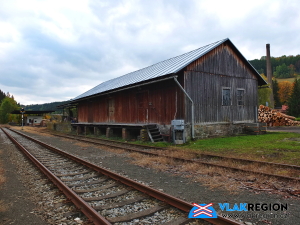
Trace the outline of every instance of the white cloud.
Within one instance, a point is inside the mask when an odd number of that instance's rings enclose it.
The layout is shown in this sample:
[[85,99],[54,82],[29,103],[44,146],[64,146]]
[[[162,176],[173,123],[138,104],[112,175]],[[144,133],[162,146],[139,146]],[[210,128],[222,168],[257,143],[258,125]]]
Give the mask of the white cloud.
[[228,37],[247,59],[259,58],[265,54],[265,43],[271,43],[271,54],[275,56],[299,54],[298,49],[300,39],[297,34],[300,28],[300,15],[298,11],[298,1],[286,0],[273,1],[269,0],[264,1],[260,0],[244,1],[233,0],[223,1],[206,0],[202,1],[187,1],[175,0],[171,2],[166,0],[158,1],[123,0],[109,1],[83,0],[42,0],[12,0],[1,2],[0,17],[0,89],[5,92],[10,91],[21,104],[31,104],[65,100],[73,98],[104,81],[127,73]]

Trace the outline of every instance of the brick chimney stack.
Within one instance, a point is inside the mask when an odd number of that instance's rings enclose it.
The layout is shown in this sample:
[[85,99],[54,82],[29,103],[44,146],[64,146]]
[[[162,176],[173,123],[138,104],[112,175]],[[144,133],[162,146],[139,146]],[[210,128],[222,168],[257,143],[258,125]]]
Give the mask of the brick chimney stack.
[[266,71],[267,81],[269,85],[269,86],[271,89],[270,100],[270,104],[269,106],[273,108],[274,108],[274,98],[273,93],[272,76],[272,69],[271,65],[270,50],[270,44],[266,44]]

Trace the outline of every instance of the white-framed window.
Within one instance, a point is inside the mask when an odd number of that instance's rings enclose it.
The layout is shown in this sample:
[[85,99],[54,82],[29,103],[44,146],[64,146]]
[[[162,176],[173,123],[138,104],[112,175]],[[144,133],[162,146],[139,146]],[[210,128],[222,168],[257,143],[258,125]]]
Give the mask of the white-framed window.
[[245,101],[244,98],[245,90],[243,89],[237,89],[237,105],[240,106],[244,105]]
[[225,106],[230,106],[231,104],[231,88],[227,87],[223,87],[222,90],[222,105]]

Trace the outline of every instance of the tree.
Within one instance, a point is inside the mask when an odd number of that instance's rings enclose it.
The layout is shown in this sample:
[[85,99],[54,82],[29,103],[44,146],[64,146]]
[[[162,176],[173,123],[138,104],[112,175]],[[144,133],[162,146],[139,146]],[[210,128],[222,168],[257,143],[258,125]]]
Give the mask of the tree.
[[292,93],[293,89],[293,83],[292,83],[288,81],[283,81],[278,83],[278,91],[279,99],[282,104],[286,104],[288,101]]
[[273,83],[273,89],[274,103],[275,107],[281,107],[282,104],[279,97],[279,88],[277,80],[276,79],[272,81]]
[[5,93],[0,90],[0,103],[1,105],[1,101],[6,97]]
[[292,64],[291,63],[289,67],[288,65],[290,76],[291,77],[295,77],[296,73],[295,75],[296,70],[295,66]]
[[3,124],[10,122],[12,120],[17,120],[17,118],[14,114],[13,116],[9,114],[14,110],[20,109],[19,108],[16,101],[14,99],[9,97],[5,97],[2,101],[0,107],[0,123]]
[[296,61],[294,65],[295,65],[296,72],[300,72],[300,60],[299,60],[297,61]]
[[266,105],[266,102],[270,103],[270,95],[272,90],[269,88],[266,87],[258,89],[258,97],[259,105]]
[[287,66],[286,65],[284,62],[282,65],[276,66],[275,73],[274,71],[274,76],[277,78],[287,78],[291,77],[290,75],[291,73],[290,68]]
[[[284,63],[287,65],[293,64],[296,68],[297,72],[300,72],[300,68],[296,66],[298,65],[299,66],[300,55],[299,54],[295,56],[291,55],[288,56],[284,55],[280,57],[271,57],[271,63],[274,68],[277,68],[275,67],[281,65]],[[266,56],[263,56],[259,59],[249,60],[249,61],[257,70],[262,69],[266,70],[265,69],[266,63]]]
[[291,95],[288,102],[288,111],[289,115],[295,116],[296,117],[300,117],[300,83],[300,79],[295,79],[295,80],[293,84],[292,94]]

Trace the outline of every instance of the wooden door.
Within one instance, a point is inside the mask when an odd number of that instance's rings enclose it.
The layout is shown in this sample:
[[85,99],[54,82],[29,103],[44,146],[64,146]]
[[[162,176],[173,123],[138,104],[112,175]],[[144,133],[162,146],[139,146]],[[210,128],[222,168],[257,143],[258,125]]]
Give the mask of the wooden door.
[[108,101],[108,122],[115,122],[115,115],[114,117],[115,109],[114,98],[109,98]]
[[137,101],[137,122],[140,123],[148,123],[149,118],[148,117],[148,93],[146,90],[145,92],[141,92],[137,93],[136,97]]
[[87,107],[88,113],[88,123],[93,123],[94,122],[93,119],[94,110],[93,106],[93,102],[91,101],[89,101],[88,104],[88,109]]

